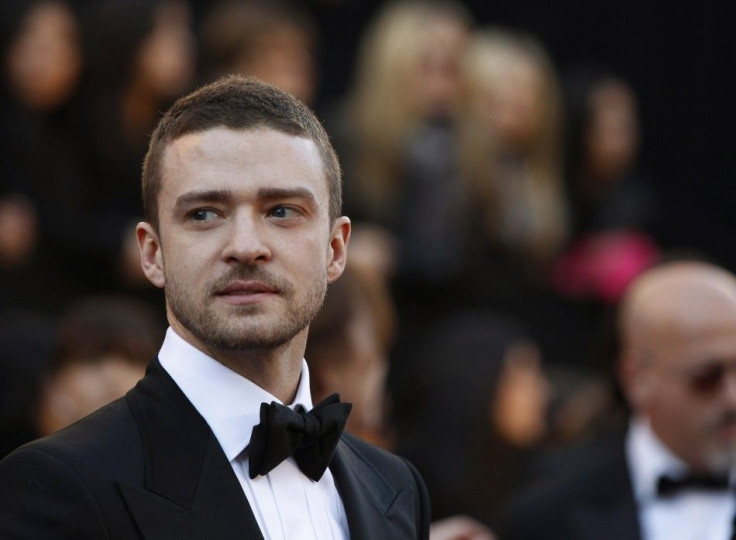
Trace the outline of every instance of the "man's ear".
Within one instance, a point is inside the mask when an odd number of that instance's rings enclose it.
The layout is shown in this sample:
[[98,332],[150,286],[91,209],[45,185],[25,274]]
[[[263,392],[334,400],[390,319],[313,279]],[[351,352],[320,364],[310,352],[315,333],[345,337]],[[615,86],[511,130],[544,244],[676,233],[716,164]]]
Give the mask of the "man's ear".
[[635,411],[642,410],[646,405],[649,398],[651,382],[651,375],[647,360],[640,351],[636,351],[631,348],[624,348],[621,352],[617,368],[619,381],[622,389],[630,407]]
[[327,277],[330,284],[339,278],[343,272],[347,261],[347,249],[351,232],[351,223],[348,217],[342,216],[335,220],[331,229],[329,250],[328,254]]
[[163,288],[165,283],[164,273],[163,258],[158,235],[150,223],[144,222],[140,222],[136,228],[136,235],[140,251],[142,268],[145,275],[150,282],[157,287]]

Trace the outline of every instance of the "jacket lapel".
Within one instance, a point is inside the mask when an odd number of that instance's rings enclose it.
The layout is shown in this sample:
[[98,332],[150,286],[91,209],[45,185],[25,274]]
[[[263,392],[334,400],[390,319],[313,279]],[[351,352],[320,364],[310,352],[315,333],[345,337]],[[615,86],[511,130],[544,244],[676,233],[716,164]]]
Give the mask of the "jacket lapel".
[[638,509],[635,501],[622,440],[615,443],[612,447],[608,463],[603,475],[596,479],[595,496],[590,498],[585,504],[577,508],[571,517],[576,538],[586,539],[593,538],[600,540],[640,540]]
[[127,398],[142,434],[145,460],[145,477],[143,487],[129,483],[120,482],[120,490],[145,539],[158,539],[215,538],[219,539],[262,538],[262,534],[240,485],[227,459],[209,427],[155,358],[144,377],[135,388],[128,393]]
[[343,437],[338,445],[330,467],[339,493],[344,503],[351,540],[367,540],[377,538],[406,539],[415,538],[415,526],[412,519],[414,515],[413,504],[414,492],[409,489],[398,491],[388,484],[364,458],[346,443]]
[[585,539],[592,538],[599,540],[639,540],[640,535],[636,510],[631,501],[621,499],[607,506],[597,506],[592,504],[575,512],[573,516],[573,525],[576,532],[575,538]]

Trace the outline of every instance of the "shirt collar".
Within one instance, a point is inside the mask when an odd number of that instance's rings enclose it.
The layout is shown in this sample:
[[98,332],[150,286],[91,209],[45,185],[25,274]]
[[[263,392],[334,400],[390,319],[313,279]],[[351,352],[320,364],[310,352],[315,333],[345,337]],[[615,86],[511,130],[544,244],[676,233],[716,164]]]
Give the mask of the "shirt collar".
[[[237,457],[249,443],[253,427],[260,422],[260,403],[283,402],[248,379],[235,372],[188,343],[169,327],[158,356],[161,364],[207,423],[230,461]],[[292,409],[297,405],[302,405],[307,411],[313,408],[310,391],[309,373],[306,361],[302,360],[301,376],[294,401],[288,405]]]
[[665,474],[679,476],[687,472],[689,466],[671,452],[658,438],[645,418],[637,417],[632,420],[627,436],[626,449],[631,472],[633,489],[636,499],[640,501],[649,500],[657,496],[657,485],[659,477]]

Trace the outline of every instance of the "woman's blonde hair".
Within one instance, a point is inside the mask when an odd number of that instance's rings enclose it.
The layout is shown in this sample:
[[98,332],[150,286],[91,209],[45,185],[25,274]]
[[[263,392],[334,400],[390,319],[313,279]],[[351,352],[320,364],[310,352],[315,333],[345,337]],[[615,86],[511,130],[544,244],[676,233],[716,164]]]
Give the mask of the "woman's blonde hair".
[[367,31],[359,56],[355,86],[350,105],[350,112],[356,135],[356,159],[355,182],[368,207],[379,208],[399,190],[396,182],[400,182],[400,155],[407,137],[424,114],[412,90],[412,79],[424,53],[431,44],[431,28],[436,21],[454,20],[464,27],[469,26],[469,17],[462,7],[454,3],[410,0],[391,3],[378,15]]
[[[567,221],[561,181],[561,97],[556,73],[542,45],[529,35],[499,28],[488,28],[478,32],[471,38],[463,63],[463,104],[459,117],[460,159],[460,175],[473,197],[484,209],[483,221],[488,235],[501,243],[512,242],[515,248],[536,258],[547,258],[559,248],[566,235]],[[515,150],[524,174],[514,180],[525,183],[515,188],[527,210],[528,227],[525,237],[505,238],[500,222],[505,212],[520,210],[507,208],[512,201],[506,200],[503,193],[504,187],[497,168],[498,159],[502,151],[499,139],[489,126],[487,112],[480,108],[484,96],[506,82],[508,73],[522,66],[531,68],[539,82],[536,110],[540,116],[523,147]]]

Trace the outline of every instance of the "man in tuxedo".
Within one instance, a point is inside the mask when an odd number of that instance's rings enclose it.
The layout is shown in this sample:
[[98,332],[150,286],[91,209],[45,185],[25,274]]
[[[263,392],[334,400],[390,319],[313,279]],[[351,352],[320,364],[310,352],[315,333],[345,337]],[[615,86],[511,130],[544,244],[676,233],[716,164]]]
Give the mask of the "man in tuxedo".
[[311,538],[427,538],[429,509],[424,483],[410,464],[342,432],[350,406],[331,398],[313,407],[309,391],[309,371],[303,358],[309,324],[322,304],[328,284],[342,275],[351,225],[341,214],[340,166],[325,133],[315,116],[292,96],[254,79],[228,76],[181,99],[166,113],[152,136],[143,171],[144,221],[137,228],[143,271],[153,284],[164,289],[169,327],[158,357],[151,362],[144,378],[126,396],[64,430],[16,450],[0,464],[0,538],[144,538],[148,539]]
[[619,324],[620,349],[619,372],[622,387],[633,412],[625,438],[578,453],[572,465],[532,487],[512,505],[504,538],[545,539],[647,540],[699,538],[719,540],[732,538],[736,508],[733,487],[736,459],[736,277],[718,267],[698,262],[671,262],[645,272],[631,284],[621,306]]

